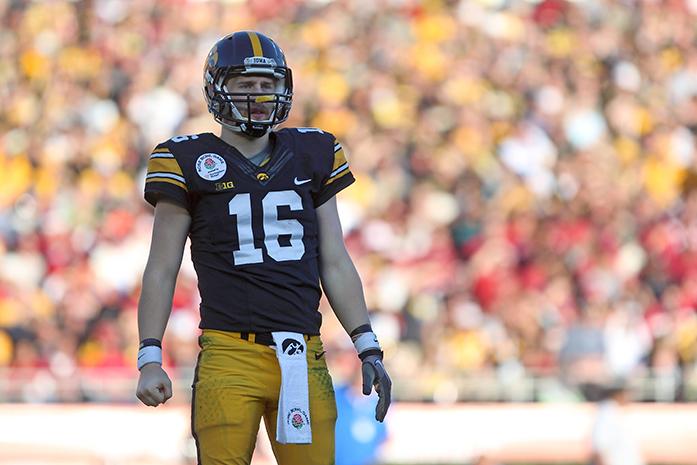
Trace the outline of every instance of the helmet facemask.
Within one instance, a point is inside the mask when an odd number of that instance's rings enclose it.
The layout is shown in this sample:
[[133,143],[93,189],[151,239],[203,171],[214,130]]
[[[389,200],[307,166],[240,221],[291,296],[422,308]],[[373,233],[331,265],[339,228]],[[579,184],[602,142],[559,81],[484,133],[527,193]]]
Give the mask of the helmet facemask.
[[[283,67],[278,67],[261,57],[253,57],[251,62],[242,66],[234,66],[215,69],[213,74],[207,71],[205,77],[208,83],[209,95],[209,109],[218,123],[234,131],[243,133],[251,137],[260,137],[266,134],[275,126],[286,120],[290,110],[292,99],[292,79],[290,69]],[[231,79],[244,76],[261,76],[273,79],[275,86],[273,91],[258,92],[230,91]],[[269,117],[262,119],[252,119],[255,112],[266,113]]]

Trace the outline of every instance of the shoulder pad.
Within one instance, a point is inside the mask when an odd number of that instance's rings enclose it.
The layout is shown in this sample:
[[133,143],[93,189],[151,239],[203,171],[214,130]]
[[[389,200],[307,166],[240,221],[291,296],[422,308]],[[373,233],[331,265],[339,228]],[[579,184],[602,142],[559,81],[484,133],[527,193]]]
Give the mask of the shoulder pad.
[[311,127],[297,127],[295,128],[291,128],[291,130],[293,130],[297,132],[302,134],[311,133],[318,133],[323,134],[327,133],[327,132],[319,128]]
[[318,128],[285,128],[277,132],[282,136],[285,135],[288,139],[295,140],[295,144],[300,144],[304,146],[317,147],[331,146],[335,140],[335,136],[331,133]]
[[191,143],[196,143],[202,134],[193,134],[191,135],[178,135],[171,138],[165,141],[161,144],[166,146],[175,147],[179,145],[187,145]]
[[291,132],[297,137],[315,137],[319,138],[333,140],[335,135],[327,131],[318,128],[308,127],[301,127],[299,128],[293,128],[287,129]]

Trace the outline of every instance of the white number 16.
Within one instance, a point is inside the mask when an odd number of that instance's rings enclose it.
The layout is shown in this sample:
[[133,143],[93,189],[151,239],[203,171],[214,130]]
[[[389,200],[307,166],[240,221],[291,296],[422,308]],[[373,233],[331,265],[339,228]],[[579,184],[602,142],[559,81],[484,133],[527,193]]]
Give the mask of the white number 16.
[[[291,211],[298,211],[303,209],[301,197],[293,190],[267,192],[262,201],[264,242],[268,255],[276,261],[282,261],[299,260],[304,255],[305,249],[303,241],[304,230],[302,224],[296,219],[278,219],[278,208],[282,206],[288,206]],[[249,193],[242,193],[234,196],[229,203],[229,214],[237,216],[237,229],[239,249],[233,252],[233,260],[236,265],[263,263],[263,256],[261,248],[255,248],[252,221],[251,197]],[[281,245],[279,239],[280,235],[290,235],[289,245]]]

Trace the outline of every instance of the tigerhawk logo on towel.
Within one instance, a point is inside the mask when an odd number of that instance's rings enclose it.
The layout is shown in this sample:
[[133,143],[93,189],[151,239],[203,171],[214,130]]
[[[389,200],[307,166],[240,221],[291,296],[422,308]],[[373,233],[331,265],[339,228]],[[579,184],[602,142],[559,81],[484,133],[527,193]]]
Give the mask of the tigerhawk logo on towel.
[[296,355],[300,355],[304,352],[303,344],[297,340],[290,338],[288,338],[283,341],[282,346],[283,354],[291,356]]

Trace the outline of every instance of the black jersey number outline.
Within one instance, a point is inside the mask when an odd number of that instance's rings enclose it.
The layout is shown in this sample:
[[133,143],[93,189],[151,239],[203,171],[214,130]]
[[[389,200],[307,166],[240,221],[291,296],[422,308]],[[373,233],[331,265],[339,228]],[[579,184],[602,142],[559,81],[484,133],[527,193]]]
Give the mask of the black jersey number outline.
[[[277,262],[296,260],[300,260],[306,251],[303,241],[304,229],[301,223],[295,219],[278,219],[278,207],[287,206],[292,211],[303,210],[302,199],[294,190],[285,190],[283,191],[269,191],[262,200],[264,243],[268,256]],[[262,248],[255,248],[252,218],[251,197],[249,193],[238,193],[228,202],[229,214],[237,216],[237,229],[239,249],[233,252],[233,261],[235,265],[262,263],[263,257]],[[279,238],[283,234],[291,237],[288,245],[281,245]]]

